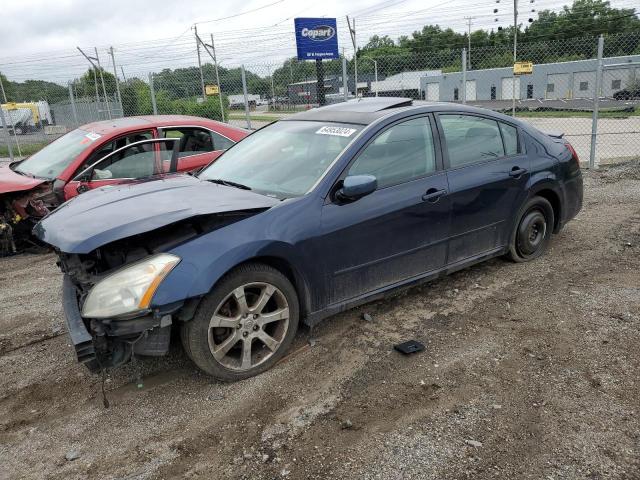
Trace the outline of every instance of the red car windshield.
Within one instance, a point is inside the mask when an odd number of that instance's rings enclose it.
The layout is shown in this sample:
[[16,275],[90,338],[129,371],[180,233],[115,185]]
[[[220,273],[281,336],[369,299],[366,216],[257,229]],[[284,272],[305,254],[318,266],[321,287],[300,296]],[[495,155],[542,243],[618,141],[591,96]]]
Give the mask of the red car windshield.
[[99,134],[78,129],[70,132],[49,144],[39,151],[17,165],[14,170],[24,174],[40,178],[53,179],[59,176],[73,161],[79,154],[100,138]]

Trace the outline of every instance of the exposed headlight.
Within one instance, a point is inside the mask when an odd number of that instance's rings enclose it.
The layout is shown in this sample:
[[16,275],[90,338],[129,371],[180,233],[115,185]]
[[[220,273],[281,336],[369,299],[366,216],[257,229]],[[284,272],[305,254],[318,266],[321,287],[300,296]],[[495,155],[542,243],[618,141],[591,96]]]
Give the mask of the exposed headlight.
[[122,268],[97,283],[90,291],[84,303],[82,311],[83,317],[94,318],[106,318],[147,309],[158,286],[166,276],[180,261],[179,257],[169,254],[158,254]]

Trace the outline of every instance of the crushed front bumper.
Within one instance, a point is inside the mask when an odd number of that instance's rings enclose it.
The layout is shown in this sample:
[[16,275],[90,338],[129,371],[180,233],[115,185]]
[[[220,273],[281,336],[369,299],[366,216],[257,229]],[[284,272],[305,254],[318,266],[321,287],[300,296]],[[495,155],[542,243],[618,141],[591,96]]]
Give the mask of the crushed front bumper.
[[68,333],[76,353],[77,360],[93,372],[99,371],[100,367],[112,367],[126,362],[132,354],[147,356],[161,356],[167,353],[170,346],[172,318],[170,314],[155,316],[151,314],[145,314],[128,320],[91,320],[90,332],[81,315],[75,286],[68,275],[64,275],[63,284],[63,304]]
[[87,329],[81,316],[80,312],[75,288],[68,275],[65,275],[63,282],[63,305],[68,332],[72,343],[75,349],[78,362],[83,363],[95,363],[96,359],[96,352],[92,336]]

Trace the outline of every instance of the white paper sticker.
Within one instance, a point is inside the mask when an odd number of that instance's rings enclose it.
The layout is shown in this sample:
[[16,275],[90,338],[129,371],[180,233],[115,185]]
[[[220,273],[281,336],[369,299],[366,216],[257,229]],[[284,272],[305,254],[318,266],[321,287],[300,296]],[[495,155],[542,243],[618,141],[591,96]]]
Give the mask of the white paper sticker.
[[316,134],[329,135],[339,136],[344,137],[350,137],[353,133],[357,131],[356,129],[341,127],[329,126],[325,126],[316,131]]
[[90,132],[86,134],[85,137],[92,141],[94,141],[100,138],[101,136],[101,135],[94,132]]

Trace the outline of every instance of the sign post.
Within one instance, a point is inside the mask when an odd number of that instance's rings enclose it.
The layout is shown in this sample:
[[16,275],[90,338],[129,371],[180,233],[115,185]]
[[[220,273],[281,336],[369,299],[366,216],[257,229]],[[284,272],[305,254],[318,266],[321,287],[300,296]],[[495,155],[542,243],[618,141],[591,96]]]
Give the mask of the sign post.
[[296,37],[297,55],[298,60],[316,60],[317,85],[317,99],[320,106],[324,105],[326,102],[324,82],[324,66],[321,61],[324,59],[335,59],[339,58],[336,23],[336,18],[296,18],[294,21]]

